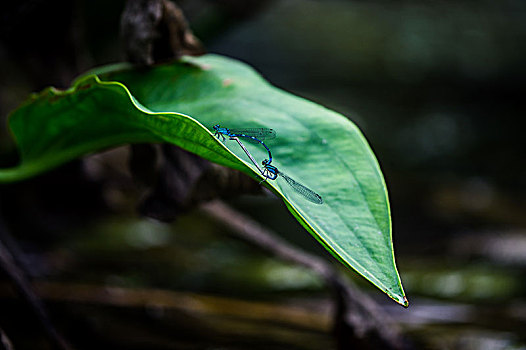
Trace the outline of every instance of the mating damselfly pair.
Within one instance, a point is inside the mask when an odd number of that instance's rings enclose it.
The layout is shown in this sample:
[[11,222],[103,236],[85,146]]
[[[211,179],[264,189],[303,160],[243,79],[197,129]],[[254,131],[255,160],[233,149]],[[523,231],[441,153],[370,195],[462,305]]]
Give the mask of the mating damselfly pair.
[[[298,193],[310,201],[317,204],[322,204],[323,200],[321,196],[307,187],[293,179],[284,173],[280,171],[275,166],[271,165],[273,159],[270,149],[262,140],[275,139],[277,135],[273,129],[263,128],[252,128],[236,129],[224,128],[218,124],[213,127],[216,136],[224,141],[227,137],[231,140],[235,140],[243,150],[251,161],[265,178],[263,181],[270,180],[276,180],[279,175],[282,178]],[[268,153],[268,159],[263,160],[262,163],[263,169],[261,169],[257,162],[241,141],[240,138],[249,142],[262,145]]]

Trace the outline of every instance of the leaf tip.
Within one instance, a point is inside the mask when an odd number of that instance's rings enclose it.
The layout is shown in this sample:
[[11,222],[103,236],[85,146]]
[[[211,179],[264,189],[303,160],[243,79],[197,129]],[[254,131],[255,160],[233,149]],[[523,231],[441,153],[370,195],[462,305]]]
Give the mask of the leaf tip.
[[395,295],[397,296],[391,295],[391,298],[399,304],[405,308],[408,308],[409,306],[409,302],[405,295]]
[[407,308],[409,306],[409,302],[403,291],[401,291],[401,294],[395,293],[392,288],[388,288],[383,291],[390,297],[390,298],[405,308]]
[[403,296],[403,303],[399,303],[405,308],[408,308],[409,306],[409,302],[407,298],[405,297],[407,296]]

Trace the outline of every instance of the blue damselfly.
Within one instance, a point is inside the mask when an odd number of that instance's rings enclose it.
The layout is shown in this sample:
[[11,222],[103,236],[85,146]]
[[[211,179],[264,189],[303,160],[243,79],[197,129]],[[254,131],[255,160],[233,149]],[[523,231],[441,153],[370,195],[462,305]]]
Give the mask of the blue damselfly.
[[222,127],[218,124],[213,127],[216,137],[221,137],[224,142],[226,135],[229,139],[238,138],[243,138],[249,142],[258,143],[262,145],[267,151],[269,156],[269,165],[272,161],[272,156],[271,152],[269,148],[262,140],[267,139],[273,139],[277,136],[273,129],[263,128],[254,128],[232,129]]

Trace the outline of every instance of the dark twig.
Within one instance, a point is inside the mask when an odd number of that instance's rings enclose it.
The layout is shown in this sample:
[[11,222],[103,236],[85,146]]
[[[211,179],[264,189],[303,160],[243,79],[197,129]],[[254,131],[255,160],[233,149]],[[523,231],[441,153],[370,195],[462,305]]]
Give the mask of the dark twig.
[[330,264],[319,258],[292,246],[287,242],[277,236],[269,230],[253,220],[238,212],[219,201],[214,201],[202,206],[203,210],[215,219],[220,221],[237,233],[239,237],[268,251],[280,258],[287,261],[304,266],[312,270],[322,277],[333,289],[337,295],[338,305],[335,317],[335,323],[334,327],[339,344],[339,349],[347,349],[352,345],[359,345],[363,348],[382,349],[407,349],[411,347],[392,321],[372,299],[357,289],[345,278],[336,271]]
[[[0,238],[0,266],[6,273],[18,292],[29,305],[36,315],[43,327],[50,340],[56,348],[66,350],[72,349],[70,345],[64,340],[52,323],[50,318],[42,302],[33,289],[23,270],[17,266],[14,258],[7,247],[3,243]],[[6,229],[0,220],[0,230],[4,231]]]

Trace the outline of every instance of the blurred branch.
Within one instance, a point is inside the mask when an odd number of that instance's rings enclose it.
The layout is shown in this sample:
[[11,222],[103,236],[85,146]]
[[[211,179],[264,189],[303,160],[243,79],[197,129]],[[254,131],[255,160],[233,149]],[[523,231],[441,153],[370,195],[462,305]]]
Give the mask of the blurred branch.
[[231,229],[241,238],[264,249],[282,259],[305,267],[313,271],[323,278],[336,294],[338,303],[334,323],[334,331],[339,344],[339,349],[348,349],[358,345],[360,349],[410,349],[411,346],[394,323],[370,297],[360,291],[348,280],[329,264],[323,260],[293,246],[256,222],[219,201],[215,201],[201,206],[205,212]]
[[[159,220],[169,222],[175,220],[178,214],[184,211],[192,209],[204,202],[220,197],[227,198],[242,193],[261,194],[261,186],[255,181],[241,172],[215,164],[184,150],[170,144],[156,145],[140,144],[142,145],[132,145],[129,164],[130,170],[136,182],[144,188],[146,192],[139,206],[140,214]],[[158,150],[162,156],[156,159]]]
[[1,327],[0,329],[0,350],[14,350],[13,346],[11,342]]
[[[228,297],[205,295],[197,293],[149,288],[129,288],[112,286],[54,282],[35,282],[35,290],[42,299],[48,301],[61,312],[72,315],[72,324],[80,311],[85,319],[96,319],[95,340],[86,344],[86,340],[82,343],[84,347],[99,348],[107,344],[133,344],[132,348],[167,349],[208,348],[235,349],[248,348],[254,345],[259,349],[269,348],[315,350],[324,349],[333,349],[333,342],[330,336],[331,322],[327,308],[307,303],[299,303],[243,300]],[[0,284],[0,297],[8,302],[14,294]],[[82,325],[84,333],[89,333],[93,325]],[[262,343],[271,345],[266,347]]]
[[6,274],[20,295],[32,309],[42,325],[48,337],[57,349],[67,350],[71,349],[70,345],[64,340],[52,323],[50,318],[41,300],[34,292],[31,284],[27,278],[23,270],[18,267],[13,256],[1,239],[4,235],[5,228],[0,217],[0,231],[2,231],[0,235],[0,268],[5,271]]
[[[322,332],[329,331],[330,321],[326,314],[318,310],[314,311],[302,307],[264,302],[237,300],[230,298],[169,290],[145,288],[129,288],[53,282],[35,282],[35,289],[39,296],[45,300],[50,300],[62,302],[87,303],[134,308],[156,307],[177,310],[191,314],[200,314],[212,317],[226,316],[258,321],[277,321],[292,325]],[[0,297],[8,297],[11,295],[0,292]]]
[[192,33],[182,12],[178,6],[168,0],[128,0],[121,18],[121,34],[124,42],[127,59],[131,62],[140,65],[149,65],[164,60],[177,58],[183,55],[199,55],[205,52],[201,43]]

